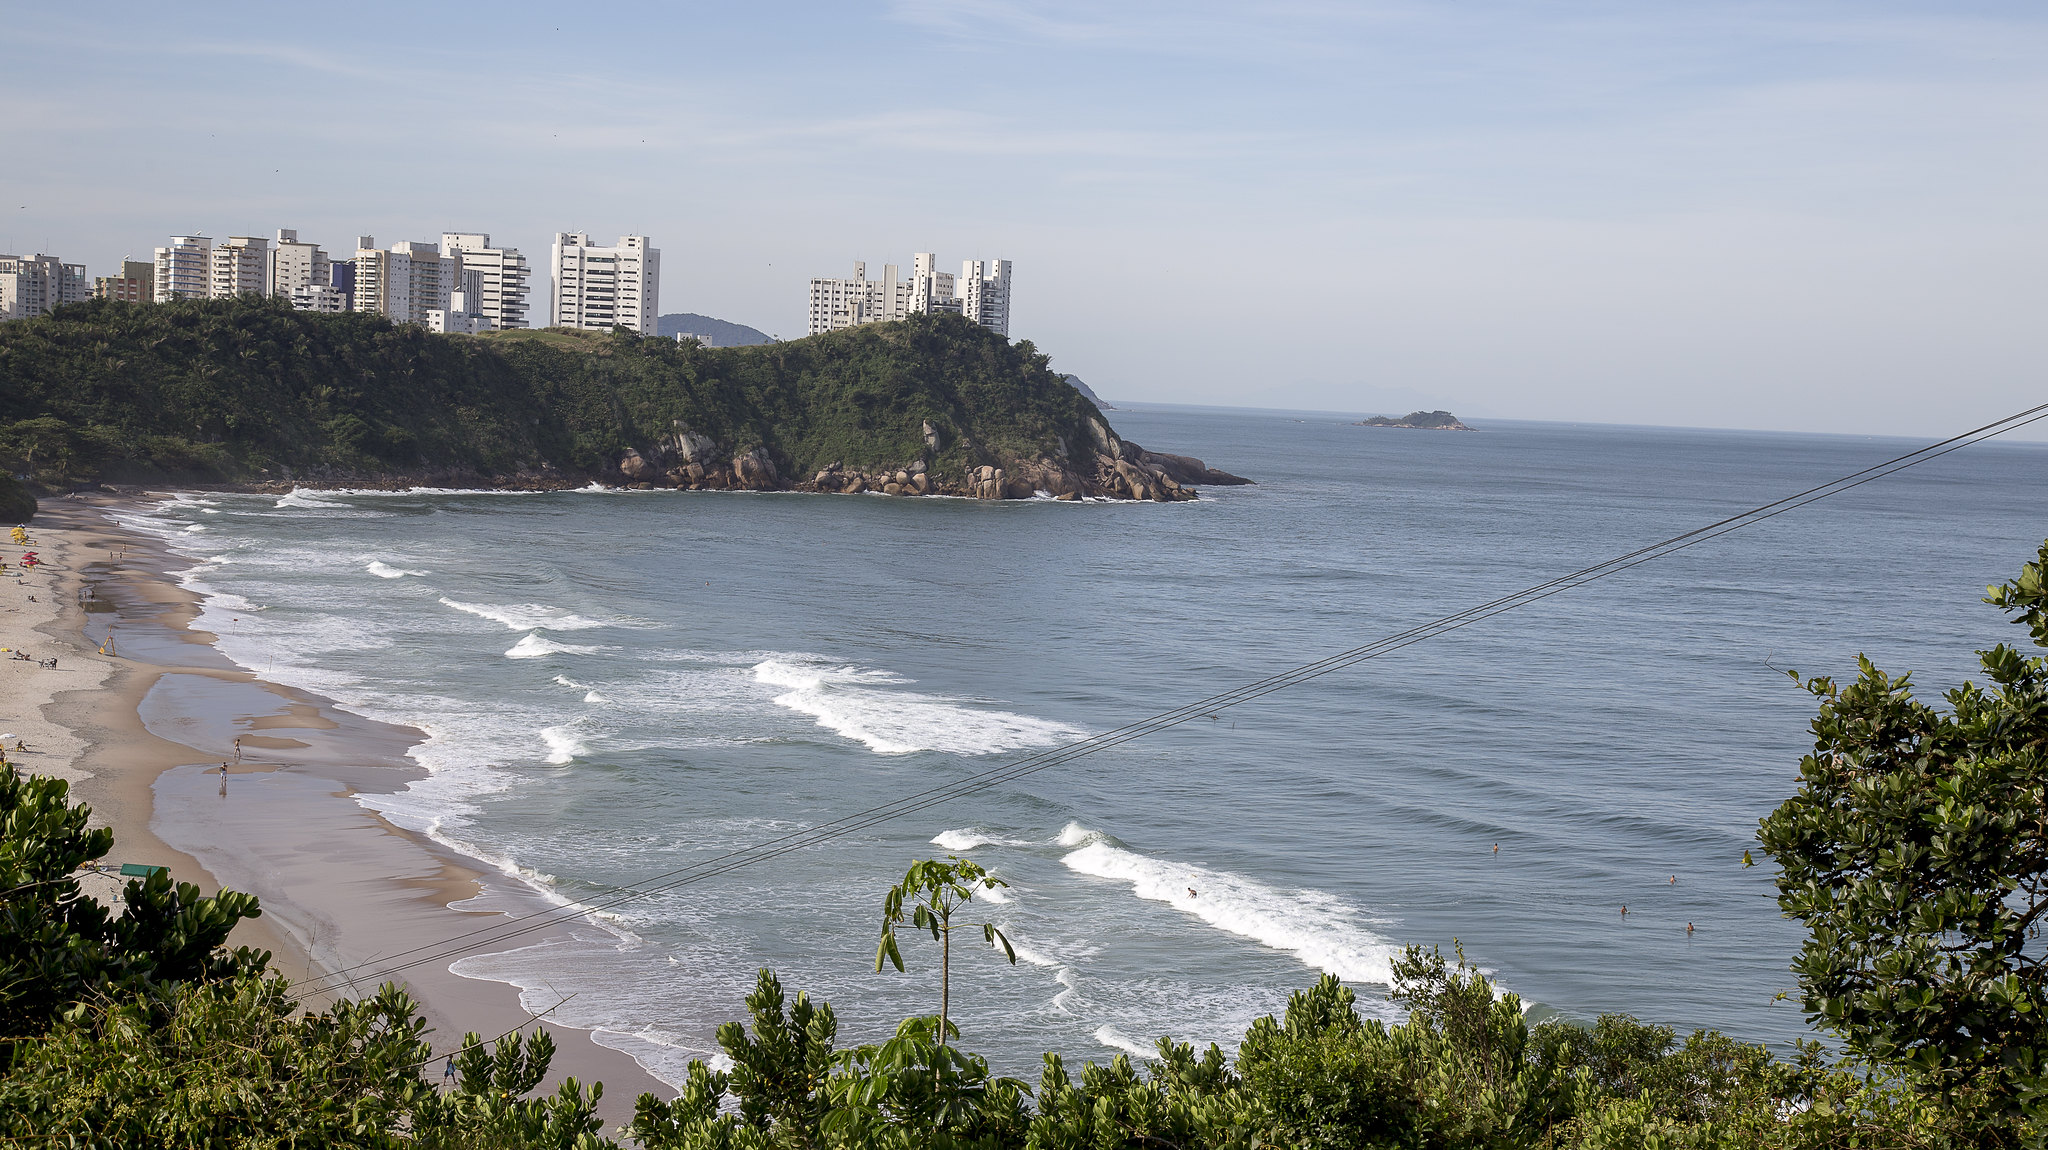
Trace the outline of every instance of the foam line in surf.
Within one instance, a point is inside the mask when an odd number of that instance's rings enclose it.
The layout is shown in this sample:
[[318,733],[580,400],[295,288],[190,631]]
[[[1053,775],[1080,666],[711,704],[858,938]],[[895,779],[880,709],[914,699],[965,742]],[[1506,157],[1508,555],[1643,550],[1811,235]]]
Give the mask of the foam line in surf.
[[532,631],[505,653],[505,657],[516,659],[540,658],[556,654],[591,654],[600,651],[599,647],[557,643],[540,635],[538,631]]
[[1079,873],[1126,883],[1138,898],[1165,903],[1220,930],[1289,953],[1308,966],[1336,975],[1346,981],[1391,985],[1395,947],[1356,922],[1356,912],[1334,896],[1314,890],[1283,891],[1234,873],[1148,857],[1099,838],[1063,856],[1063,864]]
[[963,828],[943,831],[928,841],[950,851],[963,851],[976,849],[983,846],[994,846],[1017,847],[1033,845],[1029,840],[1021,840],[1000,837],[976,828]]
[[428,571],[407,569],[395,567],[378,560],[371,560],[364,569],[369,573],[380,578],[389,579],[395,579],[410,576],[418,577],[430,574]]
[[444,596],[439,598],[440,603],[453,609],[497,622],[512,630],[542,629],[564,631],[591,629],[607,626],[606,622],[584,618],[564,609],[541,604],[509,604],[501,605],[465,603]]
[[770,658],[752,668],[757,682],[786,689],[772,699],[776,704],[812,717],[818,726],[866,745],[872,752],[886,754],[937,751],[963,755],[983,755],[1066,742],[1085,736],[1085,732],[1065,724],[1005,711],[979,708],[961,701],[896,689],[914,682],[891,672],[821,664],[798,664]]

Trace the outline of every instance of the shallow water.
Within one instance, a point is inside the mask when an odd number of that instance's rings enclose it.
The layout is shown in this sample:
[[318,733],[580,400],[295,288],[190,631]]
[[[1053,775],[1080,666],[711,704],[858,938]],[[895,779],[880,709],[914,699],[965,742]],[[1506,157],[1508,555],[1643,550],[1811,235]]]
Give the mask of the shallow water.
[[[1899,454],[1907,441],[1539,424],[1491,424],[1478,434],[1390,431],[1283,413],[1117,411],[1122,433],[1259,479],[1179,505],[1010,503],[764,494],[617,493],[188,495],[134,520],[201,561],[186,578],[211,597],[200,623],[243,665],[431,734],[415,754],[434,774],[404,792],[364,801],[571,900],[1006,762],[1422,622]],[[835,1004],[850,1040],[936,1006],[934,946],[906,936],[907,975],[871,971],[881,894],[913,857],[967,852],[1013,885],[985,911],[1020,945],[1016,968],[976,946],[956,959],[954,1005],[967,1042],[1009,1072],[1032,1074],[1040,1050],[1098,1059],[1162,1035],[1227,1043],[1323,970],[1340,974],[1379,1012],[1389,959],[1401,945],[1452,943],[1533,1004],[1579,1018],[1609,1010],[1780,1043],[1806,1032],[1795,1006],[1774,1003],[1800,936],[1776,914],[1767,867],[1740,868],[1758,820],[1790,792],[1812,703],[1782,671],[1851,673],[1859,650],[1935,691],[1974,671],[1973,649],[2019,637],[1977,597],[2031,556],[2048,530],[2048,446],[2000,443],[1972,449],[1581,590],[919,816],[620,908],[606,940],[464,959],[462,972],[519,983],[540,1006],[577,993],[556,1018],[599,1028],[669,1078],[733,1016],[760,966]]]

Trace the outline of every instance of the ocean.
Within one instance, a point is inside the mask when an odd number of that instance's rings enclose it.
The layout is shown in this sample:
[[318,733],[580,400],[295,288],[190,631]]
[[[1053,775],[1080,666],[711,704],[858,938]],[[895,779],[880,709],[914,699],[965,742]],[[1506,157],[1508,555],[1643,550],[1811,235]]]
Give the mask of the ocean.
[[[1257,479],[1180,505],[678,492],[186,494],[125,518],[195,561],[183,580],[207,599],[197,625],[246,668],[430,735],[413,753],[431,774],[402,791],[360,800],[566,903],[998,765],[1392,633],[1894,456],[1920,441],[1506,422],[1470,434],[1377,429],[1302,413],[1149,408],[1112,413],[1123,436]],[[905,973],[872,969],[883,894],[913,859],[964,853],[1011,885],[966,913],[997,923],[1018,946],[1014,967],[973,937],[954,957],[953,1011],[964,1041],[1001,1071],[1034,1078],[1041,1051],[1084,1060],[1148,1052],[1155,1037],[1224,1045],[1328,971],[1384,1018],[1389,964],[1405,944],[1454,946],[1544,1017],[1618,1013],[1780,1045],[1808,1035],[1788,966],[1802,935],[1776,912],[1768,864],[1742,867],[1758,821],[1792,792],[1814,702],[1784,672],[1852,676],[1859,651],[1933,695],[1976,673],[1974,649],[2025,638],[1978,598],[2034,555],[2048,529],[2048,445],[1998,442],[1970,449],[1603,582],[958,802],[605,913],[570,940],[461,958],[459,973],[517,984],[538,1007],[574,993],[554,1019],[592,1029],[672,1082],[734,1017],[761,967],[836,1008],[846,1044],[885,1036],[903,1015],[937,1011],[937,945],[904,934]]]

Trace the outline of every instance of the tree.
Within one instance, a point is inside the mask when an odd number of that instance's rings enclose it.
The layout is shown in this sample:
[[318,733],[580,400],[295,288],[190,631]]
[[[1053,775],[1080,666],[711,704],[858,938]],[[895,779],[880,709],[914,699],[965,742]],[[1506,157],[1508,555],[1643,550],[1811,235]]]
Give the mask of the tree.
[[221,981],[263,972],[270,954],[244,947],[230,952],[222,949],[237,922],[261,914],[255,896],[227,891],[205,898],[194,884],[174,882],[163,869],[127,883],[119,916],[80,890],[77,873],[109,854],[114,838],[106,828],[88,829],[90,807],[69,803],[67,782],[47,777],[22,775],[11,765],[0,768],[0,1069],[4,1069],[15,1042],[43,1035],[63,1010],[88,997],[152,995],[179,984]]
[[[2040,933],[2048,902],[2048,661],[2001,644],[1979,654],[1989,688],[1967,683],[1947,694],[1945,710],[1915,700],[1910,675],[1893,676],[1860,657],[1858,680],[1845,686],[1823,676],[1802,681],[1820,703],[1798,793],[1762,821],[1759,839],[1779,866],[1778,901],[1784,913],[1805,923],[1810,934],[1795,965],[1808,1018],[1842,1037],[1854,1053],[1907,1070],[1914,1085],[1980,1115],[1988,1144],[2008,1142],[2019,1116],[2048,1113],[2048,957]],[[2015,615],[2038,647],[2048,647],[2048,542],[2013,582],[1990,588],[1985,601]]]
[[[914,928],[928,931],[942,946],[942,986],[938,1041],[943,1045],[954,1031],[949,1022],[950,990],[950,936],[955,927],[950,920],[957,909],[973,899],[976,890],[991,890],[1009,885],[989,875],[980,865],[959,856],[947,856],[947,860],[918,860],[909,867],[903,880],[886,893],[880,939],[875,958],[875,970],[880,971],[886,958],[900,972],[905,969],[895,938],[895,927],[906,920],[906,903],[911,904],[908,917]],[[985,940],[993,947],[999,945],[1013,966],[1016,962],[1016,952],[1005,935],[991,922],[979,923]]]

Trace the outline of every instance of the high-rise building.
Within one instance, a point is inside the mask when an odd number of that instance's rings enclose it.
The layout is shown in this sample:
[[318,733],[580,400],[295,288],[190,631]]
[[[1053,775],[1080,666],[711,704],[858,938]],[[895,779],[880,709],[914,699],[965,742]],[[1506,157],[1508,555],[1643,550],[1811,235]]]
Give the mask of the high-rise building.
[[916,311],[950,311],[957,314],[960,310],[953,273],[937,271],[935,253],[916,253],[914,257],[913,302]]
[[917,289],[922,281],[917,278],[903,280],[896,264],[884,264],[883,279],[876,281],[867,280],[865,262],[856,261],[851,279],[814,279],[810,280],[808,330],[811,335],[867,323],[903,319],[921,308],[915,306]]
[[152,302],[155,297],[155,265],[151,262],[123,260],[120,274],[113,276],[95,277],[92,295],[96,298],[109,299],[125,302]]
[[418,241],[400,241],[387,251],[376,249],[374,237],[360,236],[354,259],[353,311],[374,312],[401,323],[429,324],[429,311],[448,309],[450,293],[458,287],[457,276],[461,261],[441,254],[437,245]]
[[597,247],[585,233],[557,233],[551,251],[552,288],[549,326],[604,330],[620,327],[651,337],[657,330],[660,254],[644,236],[626,235],[611,247]]
[[1011,261],[998,259],[987,261],[971,260],[963,263],[958,292],[962,314],[971,321],[1007,337],[1009,329],[1012,266]]
[[208,298],[210,290],[212,240],[202,235],[172,236],[169,247],[154,248],[154,301],[161,303],[179,299]]
[[212,248],[209,262],[208,294],[211,299],[232,298],[249,293],[269,295],[270,263],[269,241],[259,237],[233,236]]
[[[428,312],[427,326],[430,331],[447,334],[476,334],[493,329],[490,318],[474,310],[473,297],[467,289],[459,289],[451,292],[447,309],[433,309]],[[466,273],[473,276],[478,273]]]
[[84,265],[63,263],[60,257],[38,254],[30,256],[0,255],[0,321],[41,316],[60,304],[84,301],[88,292]]
[[1008,260],[965,261],[959,276],[937,270],[935,253],[916,253],[910,281],[899,281],[896,265],[886,265],[882,281],[867,281],[864,263],[857,262],[852,279],[812,279],[809,285],[809,334],[816,334],[866,323],[903,319],[913,313],[942,311],[959,314],[1002,335],[1008,336],[1011,264]]
[[329,284],[308,283],[292,289],[287,298],[295,310],[328,314],[339,314],[348,310],[348,298],[342,291]]
[[[276,243],[270,254],[270,293],[292,301],[296,307],[301,296],[317,303],[325,300],[324,296],[310,289],[332,287],[331,258],[316,244],[299,241],[296,230],[281,228],[276,231]],[[323,306],[312,306],[301,310],[330,310]]]
[[330,262],[331,285],[343,298],[343,310],[353,310],[355,293],[355,260],[351,258],[342,260],[334,260]]
[[493,248],[488,233],[443,233],[440,253],[459,259],[468,301],[468,313],[485,316],[493,328],[527,328],[530,269],[526,258],[516,248]]

